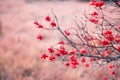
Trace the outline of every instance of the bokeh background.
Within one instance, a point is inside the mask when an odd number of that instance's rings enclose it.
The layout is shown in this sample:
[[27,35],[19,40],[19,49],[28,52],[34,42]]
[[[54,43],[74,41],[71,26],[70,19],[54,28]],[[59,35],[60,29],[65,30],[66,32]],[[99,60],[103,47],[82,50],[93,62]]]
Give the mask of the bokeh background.
[[62,64],[64,63],[60,61],[52,62],[46,61],[42,61],[40,58],[40,54],[44,52],[50,45],[62,38],[63,37],[59,36],[56,32],[44,32],[44,35],[48,35],[51,33],[51,37],[46,36],[45,41],[38,41],[36,38],[39,32],[35,25],[32,23],[36,20],[38,20],[43,16],[47,16],[45,15],[51,14],[51,9],[53,9],[58,18],[61,22],[62,26],[62,28],[66,28],[66,26],[71,26],[73,20],[76,15],[81,16],[81,14],[84,10],[88,11],[91,9],[87,2],[90,0],[0,0],[0,80],[102,80],[102,76],[106,73],[103,73],[107,70],[102,68],[105,66],[101,67],[98,67],[94,68],[90,67],[86,69],[83,65],[79,65],[81,66],[76,69],[68,68]]

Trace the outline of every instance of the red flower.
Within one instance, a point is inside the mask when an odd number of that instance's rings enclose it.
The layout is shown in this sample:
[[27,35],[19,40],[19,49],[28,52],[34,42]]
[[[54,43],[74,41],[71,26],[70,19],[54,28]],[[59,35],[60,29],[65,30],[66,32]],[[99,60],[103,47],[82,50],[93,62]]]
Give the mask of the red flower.
[[118,46],[117,49],[120,53],[120,46]]
[[98,19],[90,18],[89,21],[94,23],[97,24],[98,23]]
[[36,25],[38,25],[40,24],[36,21],[34,21],[35,26]]
[[119,40],[118,38],[114,40],[118,43],[120,42],[120,39]]
[[51,21],[51,18],[48,16],[46,16],[45,20],[47,21]]
[[105,57],[110,55],[111,53],[111,51],[110,50],[106,50],[103,55],[105,56]]
[[40,24],[36,27],[39,28],[43,28],[43,25],[40,25]]
[[102,33],[105,35],[111,35],[113,33],[112,30],[107,30]]
[[39,35],[38,34],[37,39],[42,40],[43,40],[43,36],[41,35]]
[[115,75],[115,72],[114,71],[110,71],[111,76],[112,75]]
[[92,1],[91,0],[90,5],[92,5],[96,7],[101,7],[105,4],[104,1]]
[[103,46],[109,45],[109,41],[107,40],[103,40],[102,43]]
[[70,50],[72,51],[67,52],[72,55],[76,53],[78,51],[74,50]]
[[64,41],[60,41],[60,42],[57,43],[60,44],[64,45]]
[[55,22],[51,22],[51,24],[49,24],[53,27],[56,27],[56,23]]
[[78,65],[79,64],[77,60],[72,60],[71,63],[73,65]]
[[50,53],[54,53],[54,50],[52,48],[48,48],[48,50]]
[[62,55],[60,53],[56,53],[57,58],[58,57]]
[[90,13],[92,16],[98,16],[98,13],[96,12]]
[[86,60],[83,56],[81,59],[82,64],[83,63],[87,62],[86,61]]
[[71,55],[69,58],[71,61],[76,60],[76,56],[75,55]]
[[55,60],[56,58],[54,56],[50,56],[49,59],[51,61]]
[[72,67],[73,69],[77,68],[77,65],[72,65]]
[[107,35],[106,37],[109,41],[113,42],[111,41],[114,41],[114,37],[111,35]]
[[87,63],[84,64],[85,67],[89,67],[90,65]]
[[65,63],[66,66],[70,66],[70,63],[68,62]]
[[108,77],[105,75],[103,78],[103,80],[108,80]]
[[87,50],[83,48],[83,49],[80,50],[80,51],[82,54],[86,54],[87,52]]
[[118,44],[120,41],[120,35],[116,35],[115,38],[115,40]]
[[90,62],[93,62],[95,60],[92,58],[90,58]]
[[100,7],[104,5],[105,4],[104,1],[100,1],[96,3],[96,7]]
[[120,1],[118,1],[117,4],[120,5]]
[[114,68],[114,66],[115,65],[111,64],[108,66],[110,69]]
[[70,34],[71,33],[65,30],[64,32],[68,37]]
[[41,59],[45,59],[49,56],[48,55],[44,53],[44,54],[41,55]]

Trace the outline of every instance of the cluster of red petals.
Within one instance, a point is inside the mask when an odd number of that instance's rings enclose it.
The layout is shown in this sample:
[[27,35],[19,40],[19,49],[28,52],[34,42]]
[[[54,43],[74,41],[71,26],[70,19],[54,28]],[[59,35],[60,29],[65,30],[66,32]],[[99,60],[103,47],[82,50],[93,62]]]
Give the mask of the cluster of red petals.
[[110,42],[106,39],[102,41],[102,45],[105,46],[110,44]]
[[118,1],[117,4],[120,5],[120,1]]
[[112,33],[112,30],[107,30],[102,33],[105,35],[112,35],[113,31]]
[[84,64],[85,67],[89,67],[90,65],[87,63]]
[[43,36],[42,35],[38,35],[37,38],[39,40],[43,40]]
[[110,71],[111,76],[112,75],[115,75],[115,71]]
[[48,50],[50,53],[54,53],[54,49],[50,48],[48,48]]
[[42,25],[36,21],[34,23],[37,27],[38,28],[43,28],[43,25]]
[[90,18],[89,21],[96,24],[100,21],[99,20],[94,18]]
[[71,55],[69,58],[70,62],[72,68],[76,68],[77,66],[78,64],[79,66],[79,63],[75,55]]
[[45,19],[47,21],[51,21],[51,20],[50,16],[46,16]]
[[68,54],[69,53],[65,50],[64,46],[60,46],[60,48],[58,50],[59,54],[64,55]]
[[106,50],[103,54],[104,57],[106,57],[110,55],[111,53],[111,51],[110,50]]
[[77,50],[71,50],[67,53],[72,55],[76,54]]
[[49,24],[53,27],[56,27],[56,23],[55,22],[51,22],[51,24]]
[[120,46],[118,46],[117,49],[120,53]]
[[103,32],[103,34],[107,40],[108,39],[110,42],[114,41],[115,38],[114,37],[112,34],[113,34],[112,30],[107,30]]
[[110,64],[108,65],[109,69],[113,69],[114,67],[114,65],[112,64]]
[[81,59],[82,64],[83,63],[87,62],[86,61],[86,60],[83,56]]
[[83,54],[86,54],[87,52],[87,50],[83,48],[79,51]]
[[89,14],[93,16],[98,16],[98,14],[96,11],[91,13]]
[[97,7],[101,7],[106,4],[105,3],[104,1],[103,1],[92,0],[90,3],[90,5]]
[[120,43],[120,35],[116,35],[115,37],[115,41],[116,43]]
[[60,42],[57,43],[63,45],[65,44],[64,41],[60,41]]
[[49,59],[51,61],[55,60],[56,59],[55,56],[50,56]]
[[118,29],[120,30],[120,25],[118,25]]
[[70,66],[70,62],[66,62],[65,64],[66,66]]
[[41,55],[41,59],[45,59],[49,56],[48,55],[44,53],[44,54]]
[[108,80],[108,76],[105,75],[103,78],[103,80]]
[[71,33],[70,32],[65,30],[65,32],[64,30],[65,35],[69,36]]

